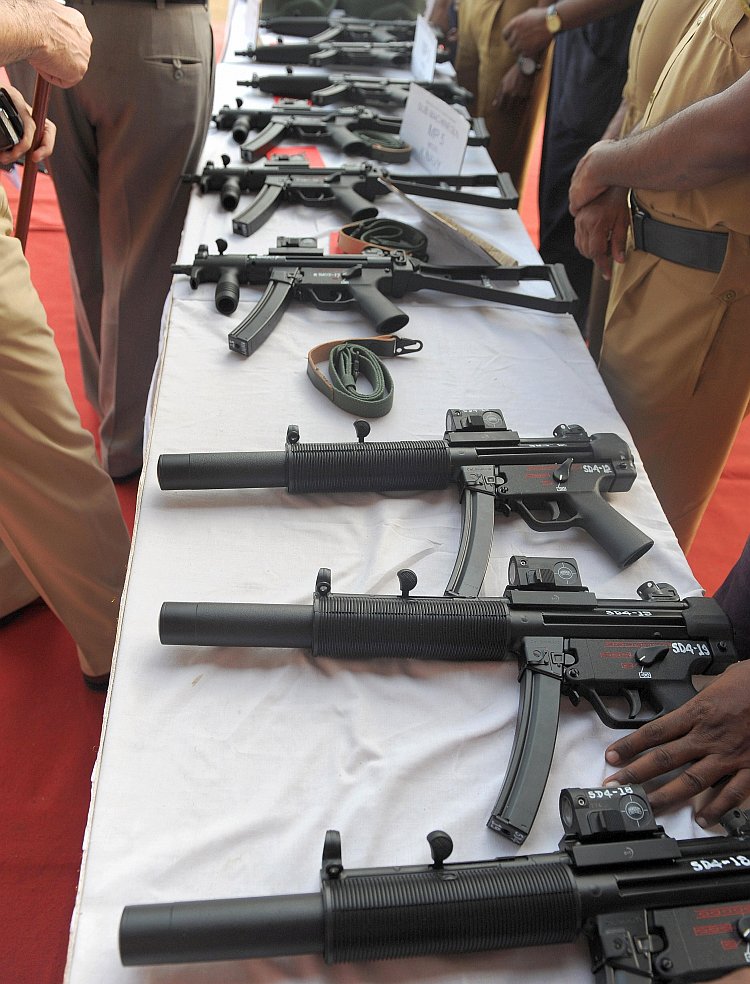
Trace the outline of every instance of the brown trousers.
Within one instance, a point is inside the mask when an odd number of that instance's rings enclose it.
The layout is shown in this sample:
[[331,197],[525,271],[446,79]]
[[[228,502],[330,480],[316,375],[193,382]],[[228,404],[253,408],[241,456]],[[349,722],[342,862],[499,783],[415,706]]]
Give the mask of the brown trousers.
[[599,366],[602,377],[635,442],[653,486],[684,552],[688,551],[741,424],[750,409],[750,238],[731,233],[726,259],[719,274],[690,269],[639,251],[631,251],[624,265],[615,265]]
[[[141,466],[145,407],[158,352],[162,311],[172,278],[170,265],[175,261],[191,190],[181,179],[182,173],[195,171],[209,124],[213,92],[213,44],[208,10],[201,4],[70,0],[84,15],[94,41],[89,69],[81,82],[69,90],[53,89],[48,114],[58,127],[51,169],[71,250],[71,274],[86,396],[100,416],[101,459],[111,476],[126,476]],[[10,66],[10,76],[17,86],[24,66]],[[29,96],[30,84],[19,85]]]
[[110,669],[130,540],[111,481],[98,463],[92,436],[83,428],[66,382],[62,363],[18,240],[12,237],[13,222],[4,191],[0,190],[0,615],[40,594],[76,640],[82,671],[96,676]]

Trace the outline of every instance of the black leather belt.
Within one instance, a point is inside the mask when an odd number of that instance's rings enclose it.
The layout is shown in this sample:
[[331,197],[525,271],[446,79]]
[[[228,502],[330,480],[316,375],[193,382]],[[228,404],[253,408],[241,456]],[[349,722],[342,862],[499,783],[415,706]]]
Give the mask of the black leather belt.
[[679,227],[653,218],[642,208],[631,190],[629,197],[629,201],[635,248],[678,264],[697,269],[718,273],[723,264],[728,242],[728,233]]

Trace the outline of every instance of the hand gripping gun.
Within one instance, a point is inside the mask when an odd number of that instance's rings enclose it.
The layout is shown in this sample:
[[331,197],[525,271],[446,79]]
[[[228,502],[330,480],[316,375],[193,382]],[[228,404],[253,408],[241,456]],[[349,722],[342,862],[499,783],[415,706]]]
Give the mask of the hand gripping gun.
[[[379,215],[373,200],[388,194],[395,188],[407,194],[498,208],[517,208],[518,195],[508,174],[450,175],[390,175],[387,170],[370,162],[330,167],[315,167],[295,155],[277,155],[262,167],[243,165],[230,166],[230,157],[222,155],[223,168],[208,161],[201,174],[184,174],[183,182],[196,184],[202,193],[219,192],[222,207],[230,212],[236,208],[243,192],[257,192],[251,205],[232,219],[233,232],[247,237],[264,225],[281,201],[317,208],[332,208],[343,213],[349,221],[359,221]],[[491,196],[461,191],[466,186],[492,188],[498,193]]]
[[[502,787],[487,826],[520,845],[530,831],[543,794],[554,753],[561,695],[568,696],[574,704],[586,699],[604,724],[612,728],[636,728],[680,706],[695,695],[692,675],[717,675],[737,660],[731,625],[713,598],[680,599],[672,585],[647,581],[638,588],[639,599],[599,599],[580,583],[576,562],[568,558],[534,558],[515,556],[510,561],[508,586],[502,598],[410,596],[418,580],[411,570],[399,571],[400,596],[332,594],[330,570],[319,570],[312,606],[298,605],[165,602],[160,610],[160,642],[169,645],[304,648],[315,657],[367,660],[393,658],[464,662],[518,660],[521,685],[514,743]],[[627,700],[627,714],[612,705],[617,697]]]
[[[429,264],[396,249],[390,252],[374,250],[357,254],[324,254],[313,238],[279,238],[277,247],[265,255],[225,253],[226,241],[217,239],[218,255],[210,255],[205,244],[200,246],[192,265],[173,265],[170,270],[177,274],[188,274],[193,290],[205,282],[215,283],[216,309],[227,316],[235,311],[239,301],[240,285],[265,285],[265,292],[253,310],[228,336],[230,350],[247,357],[270,335],[292,298],[311,304],[322,310],[344,310],[356,306],[380,335],[397,331],[408,323],[408,316],[391,300],[424,289],[555,313],[569,313],[576,299],[562,265],[535,265],[519,267]],[[494,287],[493,283],[516,283],[520,281],[544,281],[552,286],[555,296],[550,298],[532,296]]]
[[[258,63],[309,65],[315,67],[331,65],[374,66],[389,68],[398,67],[407,68],[411,65],[413,41],[366,42],[360,41],[335,41],[317,42],[312,40],[305,43],[281,43],[269,45],[261,45],[234,52],[238,57],[247,57]],[[448,50],[439,46],[436,55],[436,62],[442,63],[451,59]]]
[[495,514],[518,513],[533,530],[556,532],[577,527],[585,529],[622,568],[647,553],[654,542],[614,509],[602,494],[629,491],[637,475],[630,447],[613,433],[589,434],[578,424],[560,424],[549,438],[523,438],[508,428],[500,410],[450,410],[446,414],[446,430],[442,440],[386,442],[365,442],[370,427],[366,421],[355,421],[359,442],[300,444],[298,427],[289,426],[285,451],[161,454],[158,460],[158,478],[161,489],[286,488],[290,494],[443,490],[453,483],[459,488],[462,504],[462,528],[458,558],[447,587],[447,593],[478,596],[491,554]]
[[332,41],[372,43],[373,42],[386,43],[394,41],[414,41],[416,20],[382,19],[371,19],[349,16],[324,17],[316,16],[286,16],[278,15],[259,19],[259,27],[275,34],[304,37],[321,44]]
[[557,852],[473,862],[446,862],[454,847],[450,836],[441,830],[427,834],[432,863],[423,865],[356,869],[344,868],[339,831],[327,831],[322,856],[320,893],[128,906],[122,912],[119,934],[120,960],[128,966],[320,954],[327,964],[481,952],[573,943],[582,935],[587,941],[597,984],[670,984],[712,980],[750,962],[750,816],[738,808],[723,818],[727,836],[675,840],[656,824],[641,786],[563,789],[559,802],[564,834]]
[[[412,148],[398,137],[402,122],[400,118],[384,116],[365,106],[350,106],[332,110],[321,107],[311,107],[304,101],[284,100],[269,109],[249,109],[244,107],[242,99],[237,99],[235,108],[225,104],[212,118],[218,129],[232,131],[233,140],[241,145],[240,152],[243,159],[252,162],[258,160],[282,140],[294,138],[304,143],[330,143],[342,153],[368,157],[388,163],[406,163],[410,157]],[[487,146],[489,136],[483,118],[473,119],[467,143],[473,146]],[[251,130],[260,130],[254,138],[248,139]]]
[[418,85],[449,104],[467,106],[473,101],[474,95],[451,79],[437,79],[430,81],[393,80],[374,76],[364,76],[344,73],[336,74],[306,74],[296,73],[288,66],[284,74],[260,76],[254,74],[251,80],[238,80],[238,85],[255,88],[264,93],[279,97],[308,100],[318,107],[335,102],[347,102],[362,105],[391,105],[403,107],[406,103],[411,85]]

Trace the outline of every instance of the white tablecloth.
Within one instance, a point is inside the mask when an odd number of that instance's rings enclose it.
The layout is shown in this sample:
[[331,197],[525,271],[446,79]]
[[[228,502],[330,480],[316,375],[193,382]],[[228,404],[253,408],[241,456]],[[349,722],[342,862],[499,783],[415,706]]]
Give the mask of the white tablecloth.
[[[352,867],[420,863],[430,859],[424,835],[438,827],[455,838],[454,861],[514,854],[514,847],[484,826],[506,768],[516,720],[518,693],[515,663],[458,665],[316,661],[303,651],[164,647],[157,638],[158,613],[163,600],[310,603],[317,569],[331,567],[334,591],[397,594],[396,571],[407,566],[419,575],[418,594],[441,595],[459,545],[460,509],[455,489],[425,494],[291,496],[283,490],[162,493],[156,479],[157,455],[168,452],[283,449],[287,424],[298,423],[303,442],[355,440],[351,417],[329,404],[305,378],[305,354],[315,343],[371,333],[358,317],[293,304],[264,345],[247,361],[229,351],[225,335],[257,298],[244,289],[240,308],[230,320],[214,311],[212,285],[193,291],[178,277],[166,309],[164,343],[104,734],[97,766],[66,976],[67,984],[234,984],[238,982],[428,982],[432,984],[518,984],[551,979],[567,984],[589,980],[586,945],[329,968],[317,957],[154,968],[122,968],[116,939],[122,907],[128,904],[317,891],[323,835],[329,827],[342,831],[345,864]],[[498,407],[521,436],[546,436],[560,423],[579,423],[590,432],[614,431],[630,441],[571,318],[424,292],[402,302],[411,320],[402,334],[423,339],[424,351],[389,362],[396,388],[393,412],[372,424],[372,440],[441,438],[447,408]],[[584,582],[602,598],[634,598],[637,586],[648,579],[671,582],[683,596],[699,590],[642,470],[631,492],[612,497],[613,506],[657,541],[648,555],[623,572],[582,532],[536,535],[517,517],[499,518],[484,594],[501,595],[511,554],[577,557]],[[614,736],[586,705],[575,708],[564,702],[552,771],[538,818],[522,853],[555,850],[561,831],[556,805],[561,787],[599,784],[608,771],[602,749]],[[278,235],[318,235],[341,224],[332,214],[285,206],[250,240],[235,236],[216,196],[193,196],[179,260],[188,263],[199,243],[228,238],[230,252],[265,252]],[[437,204],[526,264],[539,259],[516,213]],[[248,77],[253,67],[231,57],[219,67],[216,106],[235,98],[237,78]],[[204,157],[239,156],[230,136],[211,132]],[[700,836],[686,809],[664,818],[673,836]],[[486,170],[484,151],[471,150],[466,166]],[[244,23],[236,7],[231,24]]]

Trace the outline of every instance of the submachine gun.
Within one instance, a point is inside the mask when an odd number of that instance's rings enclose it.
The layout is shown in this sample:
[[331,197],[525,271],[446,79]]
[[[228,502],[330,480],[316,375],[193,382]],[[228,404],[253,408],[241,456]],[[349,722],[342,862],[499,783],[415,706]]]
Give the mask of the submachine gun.
[[[315,67],[331,65],[371,66],[409,68],[412,57],[413,41],[391,41],[387,42],[369,41],[328,41],[322,42],[311,41],[304,43],[281,43],[269,45],[261,45],[234,52],[237,56],[249,58],[257,63],[309,65]],[[439,46],[436,53],[436,62],[441,63],[451,59],[448,50]]]
[[[536,558],[512,556],[507,589],[501,598],[455,596],[421,597],[409,595],[418,582],[412,570],[399,571],[400,597],[332,593],[330,570],[319,570],[312,605],[164,602],[158,627],[161,642],[168,645],[297,648],[310,650],[313,656],[340,659],[408,659],[459,662],[518,660],[521,686],[515,736],[505,778],[487,826],[519,845],[525,841],[538,810],[554,754],[561,696],[588,701],[604,724],[612,728],[636,728],[680,706],[695,695],[692,675],[717,675],[737,660],[730,622],[713,598],[680,599],[672,585],[647,581],[638,588],[639,599],[599,599],[580,583],[576,562],[569,558]],[[629,710],[620,712],[616,700],[624,698]]]
[[383,43],[395,41],[414,41],[416,20],[394,19],[370,19],[348,16],[337,16],[325,17],[315,16],[279,16],[262,17],[259,21],[259,27],[275,34],[304,37],[318,43],[334,41],[376,42]]
[[[208,161],[200,174],[184,174],[183,182],[196,184],[202,193],[219,192],[222,207],[230,212],[236,208],[243,192],[255,192],[256,196],[248,208],[233,217],[232,226],[236,234],[249,236],[266,222],[281,201],[317,208],[332,208],[343,213],[351,221],[359,221],[379,215],[374,200],[388,194],[395,188],[407,194],[502,209],[518,207],[518,194],[507,173],[468,175],[392,175],[385,169],[369,162],[317,168],[296,155],[276,155],[261,168],[242,164],[231,166],[229,155],[222,155],[223,167]],[[462,191],[466,187],[481,187],[492,189],[497,194],[485,195]]]
[[285,451],[161,454],[157,469],[160,488],[167,490],[248,488],[286,488],[290,494],[441,490],[454,483],[460,491],[462,506],[462,530],[458,558],[448,584],[448,593],[478,596],[491,554],[495,515],[519,514],[531,528],[540,532],[558,532],[580,526],[623,568],[648,552],[654,542],[611,506],[602,494],[629,491],[637,475],[629,444],[613,432],[589,435],[579,424],[559,424],[551,436],[524,438],[506,426],[501,410],[451,410],[447,411],[445,436],[440,440],[385,442],[365,441],[371,426],[365,421],[354,422],[359,441],[302,444],[297,426],[288,427]]
[[356,869],[344,868],[339,831],[327,831],[323,850],[320,893],[128,906],[122,912],[119,935],[120,957],[126,966],[320,954],[328,964],[558,945],[586,937],[595,979],[600,984],[668,984],[711,980],[750,963],[750,817],[738,809],[722,818],[728,835],[680,840],[669,837],[655,821],[641,786],[563,789],[559,806],[565,833],[556,852],[472,862],[445,863],[453,850],[452,839],[441,830],[427,836],[433,863],[411,866]]
[[[212,256],[205,244],[200,246],[192,264],[171,266],[172,273],[189,274],[192,289],[208,282],[215,283],[216,309],[227,316],[237,309],[241,285],[265,285],[265,292],[252,311],[228,336],[229,349],[247,358],[269,336],[292,299],[310,303],[322,310],[344,310],[356,306],[380,334],[397,331],[408,323],[408,316],[391,300],[424,289],[555,313],[569,313],[576,299],[562,265],[534,265],[517,267],[431,264],[396,250],[389,252],[374,250],[357,254],[324,254],[312,238],[279,238],[277,247],[266,255],[225,253],[226,240],[217,240],[218,254]],[[555,297],[547,298],[517,293],[496,287],[492,283],[516,283],[522,281],[543,281],[553,288]]]
[[[224,104],[212,118],[218,130],[231,130],[234,141],[241,144],[240,152],[244,161],[257,161],[282,140],[294,138],[306,143],[330,143],[342,153],[368,157],[388,163],[406,163],[410,158],[412,148],[398,137],[402,122],[400,118],[381,115],[364,106],[348,106],[333,110],[322,107],[310,107],[305,101],[283,100],[270,108],[252,109],[244,106],[242,99],[237,99],[235,108]],[[467,143],[472,146],[487,146],[489,136],[483,118],[473,119]],[[249,138],[250,131],[260,130],[254,138]]]
[[[285,100],[267,109],[252,109],[244,106],[242,99],[236,99],[236,106],[224,105],[211,117],[218,130],[231,130],[234,141],[241,145],[240,152],[243,160],[252,162],[258,160],[284,139],[297,139],[306,144],[329,143],[341,153],[358,156],[395,164],[409,162],[412,148],[398,136],[402,120],[375,113],[371,108],[360,106],[341,107],[335,110],[311,107],[306,102]],[[250,139],[250,131],[260,131]]]
[[291,67],[287,67],[286,72],[276,75],[259,76],[255,73],[250,80],[238,80],[238,85],[255,88],[264,93],[279,97],[310,100],[315,106],[323,106],[335,102],[346,102],[363,105],[391,105],[403,107],[406,103],[411,85],[418,85],[449,104],[467,106],[473,101],[473,94],[449,78],[426,81],[395,80],[380,77],[349,74],[294,73]]

